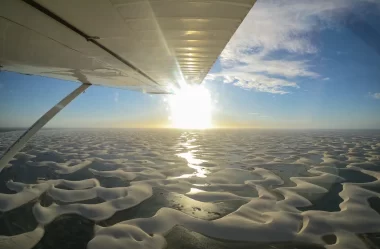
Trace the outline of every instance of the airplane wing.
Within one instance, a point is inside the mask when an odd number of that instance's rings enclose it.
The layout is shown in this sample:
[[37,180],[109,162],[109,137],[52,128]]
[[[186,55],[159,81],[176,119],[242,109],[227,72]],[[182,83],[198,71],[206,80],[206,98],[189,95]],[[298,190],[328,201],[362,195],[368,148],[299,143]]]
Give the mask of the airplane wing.
[[153,93],[170,93],[170,86],[178,86],[178,82],[197,84],[201,83],[217,58],[255,2],[255,0],[0,0],[0,65],[2,70],[74,81],[86,82],[90,84],[131,89]]

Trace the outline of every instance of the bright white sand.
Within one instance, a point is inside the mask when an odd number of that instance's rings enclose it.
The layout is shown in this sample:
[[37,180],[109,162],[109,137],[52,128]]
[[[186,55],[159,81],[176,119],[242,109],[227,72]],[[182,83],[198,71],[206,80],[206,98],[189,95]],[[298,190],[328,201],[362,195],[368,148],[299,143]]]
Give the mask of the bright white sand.
[[[161,208],[153,217],[127,220],[108,227],[96,226],[95,237],[88,243],[88,249],[113,248],[165,248],[166,242],[164,237],[174,226],[179,225],[198,233],[215,238],[240,241],[274,242],[299,241],[314,243],[335,249],[364,248],[364,242],[354,234],[380,232],[380,215],[370,207],[367,200],[372,197],[380,198],[380,194],[365,188],[380,186],[380,173],[372,170],[380,165],[380,137],[357,137],[351,134],[345,136],[334,134],[247,134],[210,131],[204,132],[141,132],[136,134],[125,132],[76,132],[58,134],[46,132],[36,138],[33,145],[39,148],[46,144],[52,146],[45,151],[31,149],[18,155],[16,162],[21,159],[27,167],[50,168],[63,179],[42,181],[31,184],[9,181],[6,186],[15,194],[0,194],[0,211],[10,211],[34,200],[33,214],[40,225],[33,231],[13,236],[0,236],[0,248],[30,248],[40,240],[44,233],[43,226],[64,214],[77,214],[93,221],[101,221],[112,217],[117,211],[129,209],[152,197],[153,189],[172,192],[193,199],[195,203],[215,203],[237,200],[245,202],[239,209],[215,220],[205,220],[168,207]],[[312,203],[327,194],[337,183],[344,187],[338,195],[343,199],[337,212],[315,210],[301,211],[297,208],[311,207]],[[356,183],[339,175],[339,168],[350,169],[374,180],[369,182]],[[66,205],[52,204],[44,208],[38,201],[43,193]],[[83,170],[94,177],[77,181],[64,180],[66,175],[74,175]],[[118,180],[126,185],[112,188],[101,186],[99,179]],[[333,234],[338,238],[336,244],[328,246],[321,236]],[[103,201],[96,204],[84,204],[79,202],[96,198]],[[7,134],[0,134],[1,145],[10,142]],[[64,158],[64,162],[55,162],[53,158]]]

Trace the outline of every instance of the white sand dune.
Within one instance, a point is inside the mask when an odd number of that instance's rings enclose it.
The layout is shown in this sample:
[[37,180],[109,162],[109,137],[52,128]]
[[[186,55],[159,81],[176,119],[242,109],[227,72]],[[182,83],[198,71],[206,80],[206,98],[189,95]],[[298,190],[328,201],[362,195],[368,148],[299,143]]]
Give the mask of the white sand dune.
[[[37,198],[51,187],[50,186],[49,184],[42,183],[44,184],[38,184],[24,188],[19,192],[15,194],[0,194],[0,211],[5,212],[3,211],[8,211],[21,206]],[[19,186],[14,186],[13,190],[14,189],[15,189],[19,190]]]
[[29,249],[35,246],[38,242],[43,236],[44,234],[44,230],[42,226],[37,226],[36,229],[30,232],[12,236],[0,236],[0,248],[3,249]]
[[[365,204],[368,197],[380,197],[380,194],[349,184],[344,184],[343,190],[340,194],[344,201],[341,205],[341,212],[325,212],[321,211],[289,212],[289,202],[278,201],[269,194],[262,188],[258,189],[261,197],[253,199],[238,210],[218,220],[208,221],[197,219],[172,209],[164,208],[158,211],[154,217],[145,219],[138,219],[126,221],[107,228],[98,228],[97,234],[103,234],[102,241],[97,241],[96,238],[89,244],[89,248],[100,248],[115,239],[114,235],[119,231],[126,231],[136,226],[140,228],[147,234],[165,235],[176,225],[181,225],[191,230],[211,237],[230,240],[263,242],[270,241],[312,241],[319,244],[323,244],[322,235],[335,234],[339,241],[330,248],[359,248],[364,244],[358,239],[349,238],[350,243],[344,242],[349,233],[353,238],[355,233],[370,233],[379,231],[380,215]],[[163,248],[158,246],[149,245],[153,248]],[[285,201],[293,196],[285,196]],[[210,194],[210,199],[216,198]],[[108,234],[108,239],[103,235]]]
[[90,172],[97,176],[108,177],[116,177],[121,179],[130,181],[136,178],[136,174],[132,172],[126,172],[122,170],[106,171],[99,171],[92,169],[90,169]]
[[[74,204],[62,205],[53,204],[48,207],[44,207],[37,203],[33,208],[33,212],[36,219],[40,224],[47,224],[54,220],[57,217],[64,214],[77,214],[89,219],[96,221],[104,220],[111,217],[115,212],[133,207],[137,205],[148,198],[152,195],[152,188],[148,185],[141,184],[129,187],[122,191],[124,195],[126,190],[128,195],[120,197],[108,200],[98,204]],[[105,194],[104,190],[100,192],[98,187],[93,191],[80,192],[79,196],[70,194],[71,190],[66,192],[62,191],[59,196],[66,202],[73,202],[78,199],[82,200],[92,198],[92,193],[99,194]],[[111,192],[116,197],[115,193],[120,194],[120,189],[113,190],[115,191],[109,190],[107,193],[109,196]]]
[[[79,162],[76,161],[78,160],[70,160],[64,163],[58,163],[51,161],[34,162],[32,161],[27,162],[28,166],[41,167],[52,167],[56,168],[55,172],[61,174],[70,174],[87,167],[92,163],[92,160],[87,160]],[[73,163],[75,163],[74,165],[68,166]]]
[[[18,155],[11,163],[12,168],[21,174],[26,167],[36,172],[29,184],[18,181],[18,175],[5,186],[16,193],[0,192],[0,211],[7,213],[35,200],[33,214],[39,225],[35,230],[17,235],[0,237],[0,248],[30,248],[42,238],[44,227],[62,215],[75,214],[96,222],[112,219],[116,212],[144,206],[151,197],[158,201],[154,216],[147,216],[114,222],[107,227],[95,226],[95,235],[88,245],[88,249],[113,248],[166,248],[165,237],[177,224],[187,229],[213,238],[237,241],[268,242],[288,242],[295,241],[318,244],[333,249],[366,248],[366,243],[357,234],[380,233],[380,215],[367,200],[380,198],[380,194],[376,192],[380,185],[380,134],[357,135],[353,132],[299,132],[209,131],[203,132],[187,131],[114,131],[96,130],[92,131],[44,131],[33,140],[30,147]],[[238,209],[214,216],[212,220],[196,214],[204,204],[218,206],[222,201],[225,205],[233,201],[241,201]],[[166,196],[161,191],[175,194],[175,198],[181,208],[177,210],[170,205],[164,205]],[[6,134],[0,134],[0,146],[5,147],[16,136],[11,132]],[[39,180],[40,175],[45,178],[46,170],[53,170],[57,179]],[[4,169],[0,176],[9,181],[14,177],[9,169]],[[44,195],[52,197],[53,203],[47,206],[40,203]],[[323,203],[328,206],[332,199],[333,212],[320,209]],[[336,243],[328,243],[322,238],[327,235],[336,237]],[[97,204],[79,203],[97,199]]]

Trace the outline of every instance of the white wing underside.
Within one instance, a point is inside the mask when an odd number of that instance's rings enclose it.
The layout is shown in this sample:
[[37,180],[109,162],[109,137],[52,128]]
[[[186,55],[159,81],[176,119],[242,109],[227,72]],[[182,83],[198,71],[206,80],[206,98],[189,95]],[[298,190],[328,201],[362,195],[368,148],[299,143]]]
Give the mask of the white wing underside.
[[[168,93],[170,86],[178,86],[178,82],[186,82],[192,84],[200,84],[225,46],[253,5],[256,0],[89,0],[38,0],[34,1],[8,0],[0,0],[0,64],[2,70],[49,77],[73,81],[85,81],[92,84],[136,90],[153,93]],[[60,19],[60,21],[45,12],[46,10]],[[63,25],[62,20],[70,25]]]

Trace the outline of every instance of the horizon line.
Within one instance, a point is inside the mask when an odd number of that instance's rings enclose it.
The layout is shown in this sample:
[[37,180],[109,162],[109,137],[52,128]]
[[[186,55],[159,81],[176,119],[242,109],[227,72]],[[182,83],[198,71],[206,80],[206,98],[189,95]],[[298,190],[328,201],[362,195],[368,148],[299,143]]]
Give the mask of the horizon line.
[[[380,130],[380,128],[285,128],[263,127],[216,127],[201,129],[194,128],[192,129],[181,128],[169,127],[44,127],[40,130],[59,129],[153,129],[162,130],[160,129],[167,130],[219,130],[223,129],[240,130]],[[10,131],[23,130],[29,129],[29,127],[0,127],[0,133],[2,130],[6,131]]]

